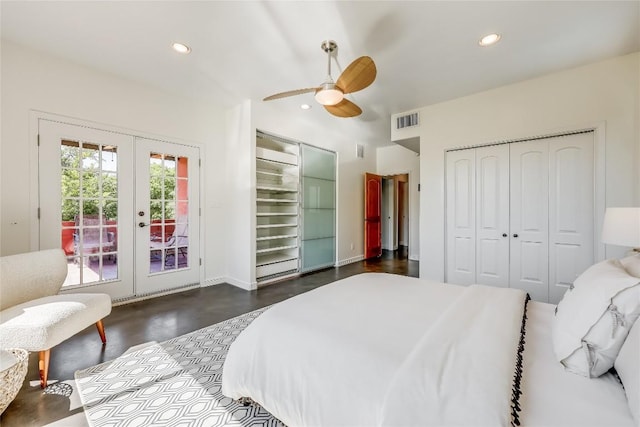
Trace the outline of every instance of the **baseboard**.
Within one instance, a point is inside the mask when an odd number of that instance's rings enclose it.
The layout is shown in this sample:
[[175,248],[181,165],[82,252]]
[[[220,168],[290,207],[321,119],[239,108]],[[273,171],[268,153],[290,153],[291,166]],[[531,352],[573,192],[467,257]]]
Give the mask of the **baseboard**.
[[224,283],[225,283],[225,281],[223,277],[219,277],[215,278],[210,278],[205,280],[201,287],[205,287],[217,285]]
[[112,306],[118,306],[131,303],[167,295],[183,292],[189,290],[196,289],[201,287],[199,283],[195,283],[173,289],[163,290],[156,292],[133,296],[115,300],[112,302]]
[[255,282],[253,283],[241,281],[230,277],[225,277],[223,281],[227,283],[245,290],[251,291],[257,289],[257,283]]
[[341,260],[340,259],[337,263],[336,261],[335,267],[340,267],[349,264],[357,262],[364,260],[364,255],[358,255],[358,256]]

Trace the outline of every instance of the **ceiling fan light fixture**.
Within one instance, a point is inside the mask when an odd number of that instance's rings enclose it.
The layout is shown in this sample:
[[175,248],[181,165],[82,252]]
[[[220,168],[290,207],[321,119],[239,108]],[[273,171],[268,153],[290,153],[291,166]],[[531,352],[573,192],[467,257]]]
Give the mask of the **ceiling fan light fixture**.
[[496,33],[492,33],[487,35],[480,39],[479,44],[481,46],[489,46],[496,43],[501,39],[501,35]]
[[182,43],[177,42],[173,42],[171,46],[173,50],[179,53],[184,54],[188,54],[191,52],[191,48],[188,46]]
[[344,93],[340,89],[336,88],[335,83],[324,83],[318,91],[316,92],[315,97],[316,101],[322,105],[335,105],[341,102],[344,97]]

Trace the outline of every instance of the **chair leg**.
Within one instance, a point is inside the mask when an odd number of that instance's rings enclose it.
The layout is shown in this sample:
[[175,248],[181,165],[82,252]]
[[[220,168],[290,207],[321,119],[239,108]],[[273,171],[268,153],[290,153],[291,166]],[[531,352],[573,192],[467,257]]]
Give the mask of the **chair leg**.
[[106,337],[102,320],[100,320],[96,322],[96,326],[101,339],[103,344],[106,343]]
[[50,349],[39,352],[39,371],[41,388],[45,388],[47,386],[48,372],[49,363],[50,357]]

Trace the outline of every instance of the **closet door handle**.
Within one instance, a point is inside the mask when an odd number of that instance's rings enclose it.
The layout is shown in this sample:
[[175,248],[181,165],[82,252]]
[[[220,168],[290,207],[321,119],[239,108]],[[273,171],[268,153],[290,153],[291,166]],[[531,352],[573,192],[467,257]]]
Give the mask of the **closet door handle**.
[[514,238],[518,238],[518,234],[516,233],[514,233],[513,236]]
[[503,233],[502,236],[502,237],[506,237],[504,238],[508,237],[507,233]]

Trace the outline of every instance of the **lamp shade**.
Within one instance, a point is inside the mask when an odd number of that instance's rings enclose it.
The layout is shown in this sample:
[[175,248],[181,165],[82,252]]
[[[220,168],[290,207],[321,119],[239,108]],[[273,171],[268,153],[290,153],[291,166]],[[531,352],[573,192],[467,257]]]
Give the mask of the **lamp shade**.
[[603,243],[608,244],[629,247],[640,247],[640,207],[632,207],[628,208],[607,208],[605,215],[602,233],[602,239]]
[[342,91],[337,88],[334,83],[327,82],[323,84],[320,90],[315,93],[315,98],[320,104],[325,105],[335,105],[342,101],[344,95]]

